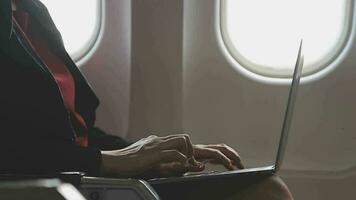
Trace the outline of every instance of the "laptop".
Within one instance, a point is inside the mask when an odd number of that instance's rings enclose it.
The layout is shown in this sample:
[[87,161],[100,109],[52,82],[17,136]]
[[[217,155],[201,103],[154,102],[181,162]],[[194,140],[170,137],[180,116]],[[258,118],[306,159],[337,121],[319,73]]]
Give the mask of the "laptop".
[[289,92],[281,133],[276,159],[274,165],[262,167],[254,168],[242,169],[230,171],[220,172],[208,172],[196,173],[190,174],[188,173],[183,176],[179,177],[158,178],[147,180],[153,187],[163,184],[176,183],[183,182],[181,183],[194,182],[211,181],[222,180],[226,181],[231,180],[235,180],[246,177],[249,179],[253,177],[260,178],[267,177],[276,174],[280,170],[285,152],[286,147],[291,124],[299,85],[303,66],[304,58],[302,54],[302,39],[299,46],[298,54],[295,66],[294,71],[292,82]]

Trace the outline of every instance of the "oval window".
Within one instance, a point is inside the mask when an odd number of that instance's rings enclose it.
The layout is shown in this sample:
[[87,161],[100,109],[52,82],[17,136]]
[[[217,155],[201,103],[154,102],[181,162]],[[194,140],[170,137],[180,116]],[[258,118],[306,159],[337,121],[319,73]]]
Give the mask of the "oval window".
[[337,57],[345,45],[350,32],[353,7],[353,2],[349,0],[271,0],[267,1],[253,0],[221,0],[221,29],[224,42],[232,56],[244,67],[251,71],[264,76],[285,78],[291,77],[298,49],[300,39],[303,39],[303,51],[305,59],[303,71],[303,75],[308,75],[316,72],[327,66]]
[[101,13],[101,0],[59,0],[39,0],[45,4],[49,11],[53,19],[63,38],[64,44],[68,52],[74,60],[78,60],[84,56],[88,52],[95,42],[97,38],[100,29]]

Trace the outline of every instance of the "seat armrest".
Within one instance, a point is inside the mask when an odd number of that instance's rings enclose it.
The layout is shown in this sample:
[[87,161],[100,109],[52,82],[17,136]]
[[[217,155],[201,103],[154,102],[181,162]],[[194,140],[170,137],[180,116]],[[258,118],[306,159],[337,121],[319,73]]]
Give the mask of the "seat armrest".
[[62,173],[42,174],[0,174],[0,181],[22,181],[29,180],[48,179],[59,179],[64,182],[70,183],[76,187],[80,186],[81,180],[83,176],[84,178],[85,173],[81,172],[60,172]]
[[31,180],[53,179],[54,178],[73,185],[89,200],[107,200],[116,199],[120,196],[120,199],[145,200],[159,200],[159,197],[155,191],[146,181],[134,179],[119,179],[109,178],[89,177],[83,176],[86,174],[79,172],[62,172],[64,173],[44,174],[37,175],[31,174],[0,174],[0,184],[5,182],[12,181],[16,181],[27,182]]
[[46,199],[51,200],[85,200],[85,198],[75,187],[68,183],[64,183],[57,179],[39,179],[41,180],[23,181],[0,181],[0,199],[23,200],[23,199],[30,200]]
[[146,181],[134,179],[122,179],[106,178],[86,177],[82,177],[82,183],[79,189],[86,198],[90,200],[113,200],[118,198],[122,199],[139,200],[158,200],[160,199],[156,192]]

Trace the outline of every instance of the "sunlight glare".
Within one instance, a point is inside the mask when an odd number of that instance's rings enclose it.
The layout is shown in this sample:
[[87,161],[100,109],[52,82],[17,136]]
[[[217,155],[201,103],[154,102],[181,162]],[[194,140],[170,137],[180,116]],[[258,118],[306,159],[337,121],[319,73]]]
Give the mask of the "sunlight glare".
[[262,66],[271,70],[291,70],[295,61],[300,39],[303,39],[304,43],[303,52],[305,56],[305,67],[316,65],[322,60],[327,59],[337,46],[343,33],[345,26],[346,0],[270,0],[266,1],[256,0],[226,0],[226,29],[235,50],[241,57],[254,65]]
[[80,53],[86,46],[91,40],[95,31],[98,16],[97,1],[98,0],[41,0],[47,7],[57,27],[61,33],[64,41],[65,46],[67,50],[71,55]]

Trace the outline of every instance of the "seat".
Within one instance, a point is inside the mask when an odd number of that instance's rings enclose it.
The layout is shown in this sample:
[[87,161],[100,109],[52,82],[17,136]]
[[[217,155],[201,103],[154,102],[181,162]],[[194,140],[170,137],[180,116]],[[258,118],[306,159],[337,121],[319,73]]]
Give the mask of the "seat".
[[42,180],[23,181],[0,182],[0,199],[5,200],[24,200],[22,199],[31,200],[45,199],[52,200],[85,200],[85,198],[75,187],[68,183],[64,183],[57,179],[40,179]]
[[115,200],[119,197],[126,200],[159,200],[159,196],[157,194],[153,189],[146,181],[134,179],[119,179],[107,178],[87,177],[83,177],[81,185],[79,189],[85,197],[89,200],[102,200],[100,199],[109,200]]
[[[78,189],[84,197],[90,200],[113,200],[118,198],[128,200],[159,200],[160,198],[151,186],[146,182],[142,180],[132,179],[117,179],[111,178],[89,177],[83,176],[86,174],[79,172],[62,172],[64,173],[54,174],[30,175],[16,175],[6,174],[0,175],[0,185],[3,184],[11,183],[15,184],[14,187],[18,184],[21,185],[24,183],[33,183],[32,179],[33,180],[40,180],[53,178],[59,180],[66,183],[70,183]],[[24,197],[22,194],[22,198]]]

